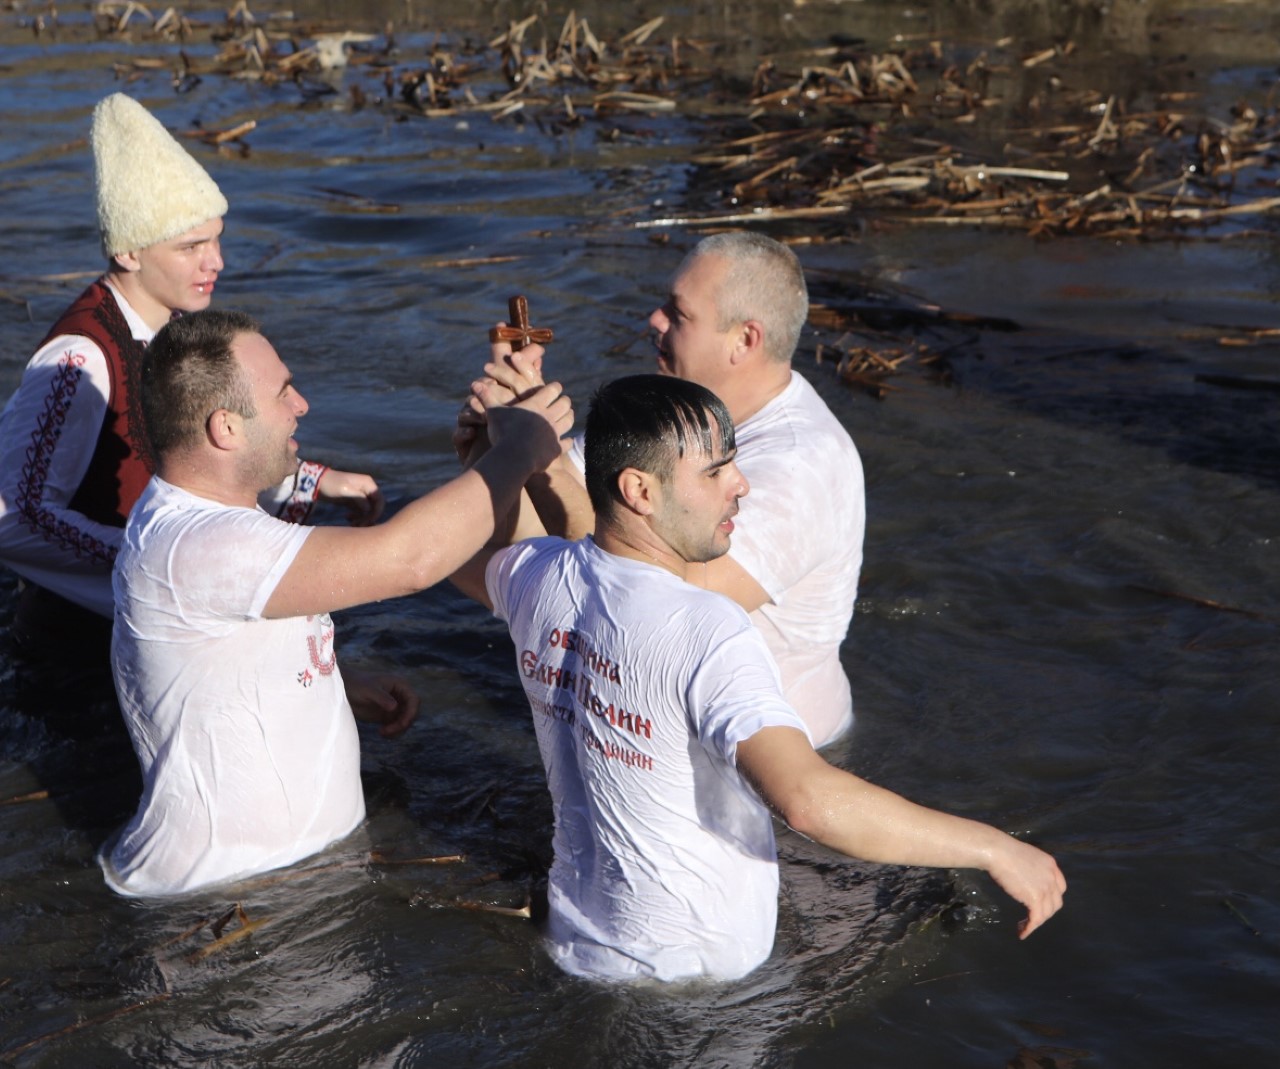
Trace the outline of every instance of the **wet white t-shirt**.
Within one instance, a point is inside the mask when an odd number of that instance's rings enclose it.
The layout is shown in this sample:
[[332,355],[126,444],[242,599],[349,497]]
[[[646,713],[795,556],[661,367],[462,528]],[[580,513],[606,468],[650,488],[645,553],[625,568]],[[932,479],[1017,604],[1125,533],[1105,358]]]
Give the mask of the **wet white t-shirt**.
[[352,831],[364,818],[357,731],[334,652],[332,623],[328,615],[264,620],[264,606],[312,530],[268,516],[259,509],[233,508],[190,494],[155,476],[131,513],[114,573],[115,609],[112,662],[120,705],[142,767],[145,790],[138,811],[105,849],[101,860],[108,884],[121,895],[171,895],[273,869],[305,858]]
[[856,599],[865,529],[865,491],[861,460],[852,440],[808,381],[794,371],[789,387],[762,410],[735,427],[739,466],[751,485],[735,524],[730,554],[774,600],[750,614],[778,663],[787,699],[804,718],[817,745],[826,745],[849,729],[853,716],[850,686],[838,653],[848,631]]
[[515,644],[518,668],[532,711],[555,813],[554,858],[549,881],[549,938],[553,958],[570,973],[600,979],[738,978],[760,964],[772,950],[779,883],[771,816],[736,770],[736,746],[766,726],[805,728],[782,696],[775,665],[747,614],[727,599],[694,587],[661,568],[604,553],[590,538],[575,542],[543,537],[502,550],[491,561],[485,577],[496,615],[507,622]]
[[[788,703],[801,715],[818,747],[834,741],[852,726],[853,708],[850,686],[838,653],[848,631],[856,598],[865,531],[865,491],[862,464],[854,442],[809,382],[794,371],[789,386],[760,411],[735,427],[738,466],[750,484],[750,492],[741,502],[729,553],[773,599],[751,614],[777,663]],[[583,438],[577,437],[570,455],[580,472],[584,469]]]

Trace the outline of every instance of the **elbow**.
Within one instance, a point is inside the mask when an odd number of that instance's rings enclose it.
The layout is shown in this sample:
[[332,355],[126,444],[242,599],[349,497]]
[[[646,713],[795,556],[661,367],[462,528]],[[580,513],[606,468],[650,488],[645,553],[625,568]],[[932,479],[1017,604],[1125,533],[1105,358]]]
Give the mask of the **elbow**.
[[448,578],[450,574],[448,569],[442,567],[440,561],[432,557],[411,561],[401,575],[402,585],[401,595],[408,595],[422,591]]
[[829,825],[829,807],[817,791],[810,789],[807,785],[801,784],[788,791],[783,797],[772,800],[775,813],[795,832],[811,840],[823,841]]

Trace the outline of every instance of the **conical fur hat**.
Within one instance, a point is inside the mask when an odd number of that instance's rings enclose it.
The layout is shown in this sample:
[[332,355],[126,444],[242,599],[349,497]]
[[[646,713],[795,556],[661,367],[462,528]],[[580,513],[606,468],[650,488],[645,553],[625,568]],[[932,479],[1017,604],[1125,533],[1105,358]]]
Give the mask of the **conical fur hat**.
[[90,139],[94,156],[99,226],[106,255],[135,251],[170,239],[227,212],[229,204],[211,177],[144,107],[123,93],[115,93],[98,103],[94,111]]

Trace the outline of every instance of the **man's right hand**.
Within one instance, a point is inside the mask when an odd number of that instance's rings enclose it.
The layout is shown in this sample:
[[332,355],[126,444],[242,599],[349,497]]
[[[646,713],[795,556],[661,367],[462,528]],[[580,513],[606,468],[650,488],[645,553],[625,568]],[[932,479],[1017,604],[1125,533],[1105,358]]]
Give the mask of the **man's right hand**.
[[1028,909],[1028,915],[1018,924],[1019,938],[1025,939],[1062,907],[1066,882],[1054,858],[1038,848],[1007,835],[1002,849],[998,852],[987,869],[989,875],[1005,892]]
[[[513,404],[517,399],[544,385],[541,372],[545,348],[533,342],[518,352],[513,353],[508,342],[498,342],[491,345],[491,359],[484,369],[487,378],[473,383],[470,394],[461,406],[452,438],[456,453],[464,464],[473,461],[477,447],[482,452],[488,445],[484,434],[488,407]],[[480,398],[480,389],[487,385],[487,403]]]
[[489,436],[495,448],[516,449],[531,460],[535,471],[542,471],[560,456],[564,447],[561,439],[571,431],[573,423],[572,403],[558,382],[540,386],[513,403],[503,399],[507,389],[490,380],[477,384],[476,395],[485,408]]

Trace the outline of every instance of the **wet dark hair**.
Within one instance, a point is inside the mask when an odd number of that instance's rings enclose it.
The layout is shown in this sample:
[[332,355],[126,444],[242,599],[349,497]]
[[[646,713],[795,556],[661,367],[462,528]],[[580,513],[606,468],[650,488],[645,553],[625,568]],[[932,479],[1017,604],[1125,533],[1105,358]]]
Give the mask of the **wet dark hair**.
[[157,334],[144,354],[141,372],[141,401],[147,436],[156,457],[195,443],[203,436],[209,417],[221,408],[251,419],[256,413],[251,390],[232,351],[232,343],[239,334],[261,333],[258,322],[245,313],[207,309],[171,319]]
[[592,398],[585,429],[585,477],[588,494],[596,514],[608,517],[619,500],[618,477],[627,467],[647,472],[666,482],[671,478],[677,460],[695,451],[712,457],[717,440],[722,454],[730,454],[735,448],[734,425],[726,407],[716,395],[700,385],[668,376],[649,374],[620,378],[600,387]]

